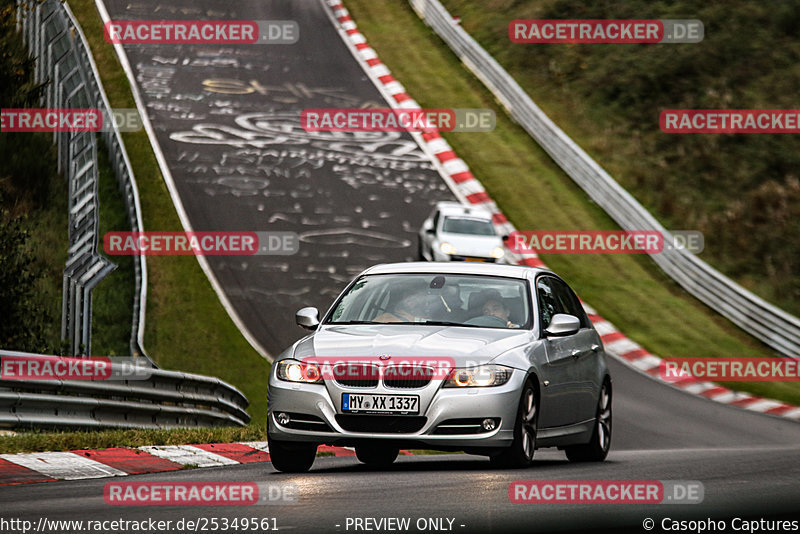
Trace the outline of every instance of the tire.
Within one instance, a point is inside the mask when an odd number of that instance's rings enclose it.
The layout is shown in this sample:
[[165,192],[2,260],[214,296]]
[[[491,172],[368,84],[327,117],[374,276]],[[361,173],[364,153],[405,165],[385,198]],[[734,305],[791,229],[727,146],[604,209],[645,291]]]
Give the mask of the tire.
[[399,453],[399,448],[364,445],[362,446],[356,446],[356,455],[359,461],[371,467],[386,467],[392,464],[396,459]]
[[534,387],[531,381],[527,381],[523,389],[518,409],[514,430],[514,438],[512,444],[501,452],[490,457],[491,465],[501,468],[523,468],[531,465],[535,451],[538,420],[538,401]]
[[280,472],[293,473],[307,472],[313,464],[316,456],[317,445],[315,444],[268,440],[270,459],[274,468]]
[[568,459],[573,462],[600,462],[605,460],[610,449],[612,430],[612,391],[610,381],[605,381],[601,389],[598,404],[593,433],[589,443],[582,445],[571,446],[565,448],[565,452]]
[[420,261],[427,261],[423,254],[423,246],[422,239],[418,238],[417,256],[417,260]]

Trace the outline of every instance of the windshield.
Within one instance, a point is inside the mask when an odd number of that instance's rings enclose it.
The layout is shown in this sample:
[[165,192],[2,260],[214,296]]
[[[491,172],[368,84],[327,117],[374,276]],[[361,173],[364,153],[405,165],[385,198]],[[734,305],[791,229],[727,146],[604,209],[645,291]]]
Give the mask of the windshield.
[[489,220],[482,219],[459,217],[445,217],[442,226],[442,232],[449,233],[473,235],[486,236],[495,236],[496,234],[493,224]]
[[393,274],[389,275],[370,275],[360,278],[338,302],[327,322],[331,324],[421,324],[514,329],[530,327],[531,318],[527,284],[524,280],[474,275],[410,274]]

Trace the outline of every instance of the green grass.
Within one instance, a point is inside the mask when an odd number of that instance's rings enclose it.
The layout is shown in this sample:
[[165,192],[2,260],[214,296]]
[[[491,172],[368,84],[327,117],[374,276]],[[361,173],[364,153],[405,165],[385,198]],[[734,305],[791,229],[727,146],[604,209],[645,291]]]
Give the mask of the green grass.
[[[445,7],[462,18],[461,25],[509,72],[547,114],[669,229],[703,231],[707,240],[701,258],[756,294],[793,314],[800,315],[800,183],[797,172],[800,157],[792,134],[665,134],[659,130],[658,117],[663,109],[794,109],[800,76],[800,41],[796,39],[800,10],[795,3],[768,4],[734,0],[721,4],[677,0],[670,2],[631,0],[624,2],[587,2],[583,0],[538,0],[532,3],[513,0],[444,0]],[[608,19],[700,19],[706,28],[704,40],[698,44],[628,45],[558,44],[544,45],[509,43],[508,26],[512,19],[561,19],[565,18]],[[743,39],[741,27],[753,28]]]
[[[0,207],[8,212],[8,218],[22,217],[20,227],[29,234],[25,247],[33,262],[30,269],[37,274],[31,288],[29,301],[22,316],[16,318],[37,331],[36,340],[27,345],[11,345],[4,348],[35,352],[59,353],[61,346],[61,312],[63,272],[67,255],[68,229],[68,190],[66,182],[57,172],[57,153],[50,134],[45,133],[8,133],[0,135],[0,151],[9,167],[0,172]],[[38,157],[33,169],[25,164],[25,157]],[[13,176],[3,177],[7,169],[12,169]]]
[[[191,256],[152,256],[147,258],[149,280],[146,316],[145,350],[163,368],[216,376],[238,387],[250,401],[251,425],[266,422],[266,395],[269,365],[247,342],[226,313],[196,259]],[[145,230],[183,230],[159,169],[146,132],[142,131],[122,134],[133,167],[139,190]],[[104,41],[102,23],[92,0],[74,0],[68,3],[79,21],[89,43],[112,108],[136,108],[128,81],[117,59],[112,46]]]
[[[93,290],[92,303],[92,354],[108,356],[130,355],[131,313],[135,290],[134,256],[105,256],[118,266]],[[109,231],[130,231],[125,204],[107,154],[105,145],[101,142],[98,148],[99,178],[98,194],[100,201],[100,226],[98,252],[103,256],[103,236]]]
[[[373,0],[346,0],[345,4],[371,45],[414,99],[424,108],[491,108],[497,113],[497,127],[492,133],[448,133],[444,135],[514,225],[521,230],[609,230],[618,228],[614,222],[555,164],[521,128],[510,120],[494,98],[434,33],[421,22],[405,1]],[[664,357],[768,356],[774,353],[690,296],[672,281],[647,257],[628,255],[547,255],[542,259],[570,283],[582,297],[628,336],[654,353]],[[733,385],[736,389],[800,404],[800,384],[793,382],[741,382]]]
[[[56,352],[61,343],[61,315],[63,271],[67,257],[68,227],[68,190],[66,181],[54,171],[50,180],[48,199],[37,208],[28,214],[28,218],[23,225],[30,231],[29,249],[43,267],[44,276],[36,281],[36,298],[45,311],[45,339],[52,352]],[[56,158],[54,146],[47,154],[49,158],[51,154],[54,169]],[[44,137],[48,134],[36,134]]]
[[163,430],[111,430],[46,432],[42,431],[20,432],[15,435],[0,437],[0,454],[13,453],[91,449],[100,449],[114,447],[133,447],[153,445],[174,445],[208,443],[223,443],[247,441],[263,441],[267,440],[265,426],[251,425],[245,428],[231,427]]

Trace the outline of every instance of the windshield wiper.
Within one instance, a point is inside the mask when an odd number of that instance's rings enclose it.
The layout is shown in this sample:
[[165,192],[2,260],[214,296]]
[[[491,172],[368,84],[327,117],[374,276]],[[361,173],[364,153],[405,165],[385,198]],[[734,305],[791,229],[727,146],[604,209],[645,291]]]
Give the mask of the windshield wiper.
[[411,322],[413,321],[389,322],[363,321],[347,321],[337,322],[333,321],[325,324],[336,325],[418,325],[441,326],[457,326],[468,327],[475,326],[457,322],[441,321],[435,321],[427,320],[429,321]]
[[472,325],[465,325],[464,323],[447,321],[433,321],[429,320],[418,324],[430,325],[439,326],[464,326],[468,327]]

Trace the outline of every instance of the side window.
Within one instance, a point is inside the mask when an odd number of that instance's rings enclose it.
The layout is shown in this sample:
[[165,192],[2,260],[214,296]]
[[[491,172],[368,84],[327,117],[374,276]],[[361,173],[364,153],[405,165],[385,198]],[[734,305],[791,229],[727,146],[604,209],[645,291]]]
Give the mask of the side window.
[[540,277],[537,281],[537,299],[541,320],[542,330],[548,327],[554,315],[563,311],[552,286],[553,279],[549,277]]
[[563,281],[553,278],[549,279],[555,291],[556,296],[561,305],[562,313],[566,313],[574,316],[580,319],[582,328],[589,327],[589,322],[584,310],[579,300],[573,291]]

